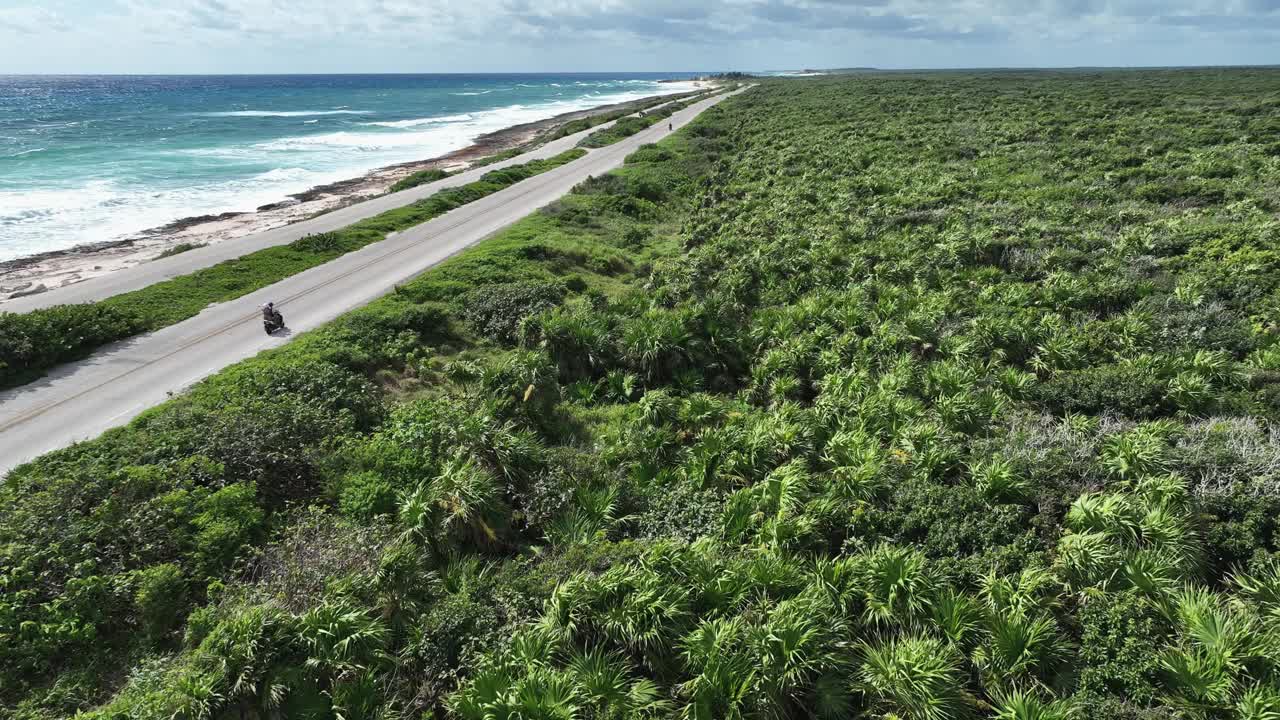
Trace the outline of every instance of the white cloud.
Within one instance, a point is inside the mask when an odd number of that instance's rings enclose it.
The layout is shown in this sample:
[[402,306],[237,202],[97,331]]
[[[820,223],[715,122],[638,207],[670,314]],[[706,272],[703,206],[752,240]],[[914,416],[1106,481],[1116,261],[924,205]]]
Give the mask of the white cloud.
[[[749,61],[752,67],[786,66],[793,56],[806,64],[930,65],[1152,63],[1177,64],[1278,61],[1280,41],[1280,0],[107,0],[90,6],[87,0],[43,0],[40,5],[0,9],[0,32],[21,38],[10,51],[0,46],[0,70],[58,44],[38,39],[73,32],[77,46],[111,51],[82,55],[82,62],[138,63],[152,57],[175,71],[193,63],[242,72],[266,61],[272,69],[329,71],[355,64],[362,70],[620,69],[674,66],[715,69]],[[1098,48],[1116,49],[1116,55],[1099,58]],[[1179,45],[1186,57],[1158,49]],[[23,54],[24,43],[38,52]],[[188,50],[175,56],[174,46]]]
[[1119,30],[1135,24],[1150,24],[1153,32],[1164,26],[1202,27],[1208,33],[1258,29],[1280,19],[1280,0],[1112,0],[686,0],[438,0],[429,3],[404,0],[171,0],[162,5],[151,0],[127,0],[127,17],[136,26],[152,32],[240,33],[298,37],[393,34],[418,34],[426,39],[467,38],[518,38],[633,37],[692,43],[760,37],[795,37],[816,30],[940,41],[990,40],[1013,35],[1036,36]]
[[63,32],[69,29],[70,25],[56,12],[41,7],[31,6],[0,8],[0,30],[27,35],[38,35]]

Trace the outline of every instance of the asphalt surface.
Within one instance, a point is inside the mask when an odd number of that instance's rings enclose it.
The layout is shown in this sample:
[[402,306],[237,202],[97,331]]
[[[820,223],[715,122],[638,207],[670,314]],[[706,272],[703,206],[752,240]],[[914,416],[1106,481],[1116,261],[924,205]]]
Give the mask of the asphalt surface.
[[[638,146],[665,138],[669,121],[677,129],[728,95],[720,95],[702,101],[633,136],[608,147],[591,151],[586,157],[524,181],[403,232],[231,302],[213,305],[193,318],[167,328],[106,347],[85,360],[58,367],[43,378],[0,394],[0,475],[41,454],[93,437],[128,420],[224,367],[289,341],[290,335],[312,329],[373,300],[428,269],[564,195],[579,182],[617,168]],[[269,338],[263,331],[259,306],[273,300],[286,318],[288,330]],[[547,146],[542,151],[550,155],[566,149]],[[360,218],[354,215],[334,228]]]

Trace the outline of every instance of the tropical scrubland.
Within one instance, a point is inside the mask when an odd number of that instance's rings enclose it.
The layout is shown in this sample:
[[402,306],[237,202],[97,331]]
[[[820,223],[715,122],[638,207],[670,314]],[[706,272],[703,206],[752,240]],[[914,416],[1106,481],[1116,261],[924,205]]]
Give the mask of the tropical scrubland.
[[218,375],[126,427],[14,470],[0,494],[0,698],[12,717],[173,718],[305,717],[612,718],[1275,718],[1280,711],[1280,494],[1280,357],[1275,320],[1280,298],[1280,74],[1275,69],[1085,73],[897,74],[766,82],[705,112],[688,128],[374,304]]

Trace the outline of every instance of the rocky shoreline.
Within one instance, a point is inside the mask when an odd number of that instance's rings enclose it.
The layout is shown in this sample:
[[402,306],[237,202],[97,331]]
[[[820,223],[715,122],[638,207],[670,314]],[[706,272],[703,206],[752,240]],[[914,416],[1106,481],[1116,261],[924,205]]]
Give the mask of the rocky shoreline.
[[126,238],[81,245],[0,262],[0,300],[34,294],[143,263],[181,246],[207,245],[279,227],[386,193],[399,180],[421,170],[438,168],[449,172],[465,169],[483,159],[502,152],[533,146],[564,124],[583,118],[639,105],[659,96],[565,113],[547,119],[509,127],[474,138],[471,145],[439,157],[381,167],[358,177],[314,187],[249,211],[186,217]]

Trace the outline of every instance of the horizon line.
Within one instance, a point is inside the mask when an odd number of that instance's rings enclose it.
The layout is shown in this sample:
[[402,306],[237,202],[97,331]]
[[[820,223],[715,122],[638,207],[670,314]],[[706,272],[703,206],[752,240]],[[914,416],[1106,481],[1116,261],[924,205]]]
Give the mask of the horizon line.
[[365,76],[419,76],[566,75],[608,75],[633,74],[670,75],[674,74],[771,73],[809,72],[818,73],[837,73],[843,71],[876,72],[953,72],[978,71],[1133,70],[1253,69],[1280,69],[1280,63],[1261,64],[1124,65],[1004,65],[901,67],[854,66],[820,68],[814,67],[784,69],[730,70],[627,70],[605,71],[583,70],[509,71],[463,71],[441,72],[416,71],[336,72],[289,72],[283,71],[261,72],[212,72],[190,73],[134,72],[76,72],[14,73],[0,72],[0,77],[239,77],[316,76],[348,77]]

